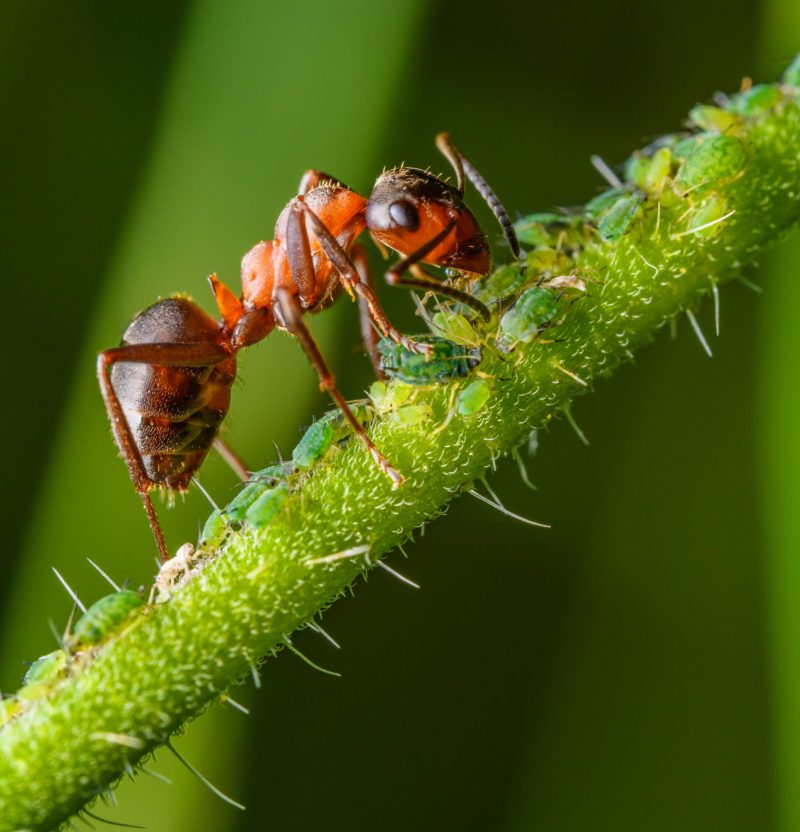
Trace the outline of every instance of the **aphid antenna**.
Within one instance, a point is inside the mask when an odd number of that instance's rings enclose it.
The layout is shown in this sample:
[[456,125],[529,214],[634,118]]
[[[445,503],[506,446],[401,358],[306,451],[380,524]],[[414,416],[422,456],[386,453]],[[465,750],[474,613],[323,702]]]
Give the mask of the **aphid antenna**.
[[165,745],[188,770],[193,774],[213,793],[225,802],[234,807],[243,811],[247,808],[228,796],[215,786],[181,755],[173,745],[170,740],[167,740]]
[[712,287],[711,289],[713,298],[714,306],[715,333],[718,338],[720,334],[720,295],[717,283],[712,283]]
[[585,434],[575,420],[571,412],[571,408],[567,405],[562,408],[565,418],[583,444],[589,446],[589,441]]
[[595,169],[612,187],[619,188],[623,187],[623,183],[617,175],[607,163],[599,155],[595,154],[590,157],[591,163]]
[[699,341],[705,351],[709,357],[713,357],[713,354],[694,313],[690,309],[686,309],[686,314]]
[[529,525],[542,528],[551,528],[548,524],[540,523],[529,519],[510,511],[503,506],[496,503],[473,489],[469,489],[466,493],[494,508],[507,516]]
[[93,813],[87,809],[83,809],[82,812],[94,820],[107,825],[116,827],[140,829],[148,829],[148,827],[139,825],[115,821],[104,818]]
[[116,584],[102,568],[90,558],[87,557],[86,559],[95,570],[110,584],[115,591],[120,592],[120,586]]
[[374,565],[380,567],[403,583],[415,589],[421,589],[420,585],[400,573],[389,566],[381,560],[377,560]]
[[65,580],[55,568],[56,567],[51,567],[57,578],[79,609],[85,614],[88,610],[80,600],[77,594],[68,584]]
[[324,674],[339,677],[341,677],[341,673],[324,668],[316,664],[295,647],[288,636],[285,636],[283,641],[289,650],[296,655],[312,668]]
[[228,704],[232,707],[245,715],[249,715],[250,713],[249,709],[234,699],[228,693],[224,693],[219,697],[219,701],[223,704]]
[[320,624],[310,621],[308,623],[309,628],[324,638],[333,646],[337,649],[341,649],[340,645]]
[[221,510],[209,493],[202,485],[198,477],[195,475],[192,476],[192,480],[198,489],[203,494],[214,510],[218,511],[222,514]]
[[512,451],[512,455],[516,461],[522,481],[526,487],[533,491],[538,491],[538,488],[530,480],[526,464],[522,456],[517,448]]

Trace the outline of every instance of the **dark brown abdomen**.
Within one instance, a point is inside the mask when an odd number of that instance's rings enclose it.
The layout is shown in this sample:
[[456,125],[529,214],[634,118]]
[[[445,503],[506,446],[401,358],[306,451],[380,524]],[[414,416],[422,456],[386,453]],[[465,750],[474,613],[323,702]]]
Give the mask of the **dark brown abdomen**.
[[[152,483],[184,491],[210,449],[220,424],[229,409],[230,391],[236,372],[236,358],[232,355],[220,362],[206,366],[167,366],[121,362],[112,365],[110,379],[128,423],[147,476]],[[189,299],[177,297],[159,301],[137,316],[123,335],[122,344],[158,344],[171,345],[204,344],[218,346],[226,344],[220,325]]]

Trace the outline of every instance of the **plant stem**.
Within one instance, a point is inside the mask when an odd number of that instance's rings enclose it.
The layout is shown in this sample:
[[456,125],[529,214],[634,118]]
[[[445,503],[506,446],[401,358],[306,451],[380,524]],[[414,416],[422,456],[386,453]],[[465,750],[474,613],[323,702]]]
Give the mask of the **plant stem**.
[[372,420],[372,440],[408,479],[395,491],[358,442],[352,441],[317,466],[265,530],[230,533],[220,553],[168,602],[152,606],[46,697],[0,730],[0,830],[48,829],[72,815],[204,709],[334,600],[376,559],[408,538],[412,530],[440,513],[445,505],[527,437],[531,429],[558,415],[569,402],[651,340],[661,325],[694,306],[713,288],[739,275],[743,266],[800,220],[800,109],[795,86],[775,86],[776,99],[755,114],[738,115],[719,133],[700,134],[686,156],[671,142],[672,166],[659,179],[646,155],[628,171],[635,180],[599,220],[599,230],[584,217],[536,225],[543,236],[526,261],[526,286],[533,286],[540,276],[574,275],[586,288],[540,336],[506,353],[494,349],[496,324],[483,331],[484,357],[480,370],[492,379],[492,394],[486,407],[470,417],[452,413],[453,383],[419,390],[414,403],[430,406],[430,418],[409,426],[388,417]]

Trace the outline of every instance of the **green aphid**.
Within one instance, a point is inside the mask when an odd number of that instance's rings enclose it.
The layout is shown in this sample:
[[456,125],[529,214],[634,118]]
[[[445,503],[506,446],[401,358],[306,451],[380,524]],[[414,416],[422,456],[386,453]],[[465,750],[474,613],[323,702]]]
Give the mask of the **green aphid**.
[[368,392],[369,397],[376,411],[381,414],[388,413],[402,407],[408,400],[414,392],[413,386],[397,381],[391,384],[376,380],[371,386]]
[[513,295],[523,286],[526,276],[518,264],[509,264],[499,268],[489,275],[476,283],[471,291],[472,295],[486,305],[491,305]]
[[246,512],[249,507],[258,496],[263,492],[266,484],[262,481],[251,478],[244,486],[240,492],[224,507],[224,514],[229,524],[235,527],[244,520]]
[[476,414],[485,407],[491,395],[491,387],[488,381],[484,379],[479,379],[472,382],[463,390],[459,393],[456,404],[456,409],[459,414],[463,416],[470,416]]
[[514,228],[519,241],[525,245],[548,245],[552,240],[554,233],[558,227],[563,225],[568,218],[563,215],[551,213],[538,213],[527,215],[514,223]]
[[658,192],[671,172],[672,166],[672,150],[668,147],[664,146],[656,149],[648,156],[636,154],[626,163],[626,178],[642,190],[651,193]]
[[[331,446],[351,434],[352,428],[339,409],[330,411],[314,422],[307,430],[292,452],[292,461],[299,469],[305,469],[310,467],[323,456]],[[364,404],[350,404],[350,409],[355,417],[361,424],[365,424],[370,419],[370,414]]]
[[64,650],[60,649],[40,657],[31,664],[24,676],[22,681],[24,685],[35,683],[50,682],[61,678],[66,675],[67,669],[67,656]]
[[689,116],[693,123],[703,131],[724,133],[731,129],[740,120],[735,113],[717,106],[705,105],[697,105],[690,111]]
[[777,87],[770,85],[756,85],[732,98],[730,109],[746,117],[752,117],[764,114],[774,109],[783,100],[783,95]]
[[570,258],[564,251],[543,247],[527,253],[525,260],[528,277],[535,276],[555,275],[569,270],[572,262]]
[[587,217],[592,221],[596,221],[608,210],[629,192],[623,188],[612,188],[601,193],[586,204],[584,211]]
[[703,237],[710,238],[720,232],[724,224],[721,219],[731,212],[730,204],[721,196],[714,194],[705,199],[696,209],[691,216],[688,230],[700,229],[693,233]]
[[433,327],[437,333],[451,341],[468,346],[477,345],[478,339],[474,329],[466,317],[458,313],[450,311],[438,311],[432,318]]
[[381,339],[378,344],[378,350],[381,357],[380,364],[382,370],[391,377],[412,385],[423,385],[440,384],[465,376],[481,362],[482,356],[480,347],[467,347],[437,336],[429,335],[412,336],[415,342],[429,345],[433,350],[429,355],[413,352],[388,339]]
[[224,514],[218,510],[214,510],[207,519],[200,534],[199,541],[199,547],[206,550],[215,550],[219,548],[230,528],[230,524]]
[[558,297],[555,292],[542,286],[527,289],[501,319],[499,327],[500,336],[499,345],[502,349],[511,349],[517,343],[528,343],[553,321],[559,310]]
[[290,462],[286,462],[271,465],[251,473],[250,480],[253,481],[269,482],[275,484],[287,478],[294,471],[294,463]]
[[22,703],[16,698],[4,698],[0,700],[0,729],[22,710]]
[[746,156],[742,141],[732,136],[720,136],[703,137],[694,146],[684,161],[675,183],[678,190],[687,191],[708,184],[713,184],[736,175],[745,166]]
[[390,415],[390,419],[404,426],[410,427],[420,425],[432,417],[432,409],[429,405],[423,404],[419,405],[406,405],[396,410]]
[[640,212],[643,199],[643,195],[639,193],[633,193],[620,199],[601,216],[598,225],[598,231],[602,239],[609,242],[618,240],[627,232]]
[[800,87],[800,54],[798,54],[786,69],[783,75],[783,80],[785,84],[796,87]]
[[75,625],[72,635],[68,638],[68,645],[71,650],[80,649],[97,644],[128,621],[143,605],[143,601],[139,594],[131,590],[122,590],[106,596],[95,602],[79,620]]
[[695,134],[684,138],[677,142],[672,149],[673,155],[676,160],[685,160],[706,137],[701,134]]
[[272,521],[286,501],[289,494],[289,488],[285,483],[266,489],[247,509],[245,519],[250,525],[256,528],[263,528]]

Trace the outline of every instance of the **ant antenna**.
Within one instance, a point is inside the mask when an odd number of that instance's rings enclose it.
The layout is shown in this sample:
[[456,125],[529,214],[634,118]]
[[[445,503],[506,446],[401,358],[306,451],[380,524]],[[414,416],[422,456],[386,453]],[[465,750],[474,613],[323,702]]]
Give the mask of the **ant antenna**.
[[420,585],[390,567],[381,560],[377,560],[375,564],[386,571],[390,574],[397,578],[397,579],[415,589],[421,589]]
[[55,575],[79,609],[85,614],[88,610],[80,600],[78,596],[67,583],[65,580],[55,568],[56,567],[51,567]]
[[87,557],[86,559],[99,574],[113,587],[115,591],[119,592],[120,588],[99,566],[91,559]]
[[316,664],[295,647],[287,635],[284,639],[284,643],[288,648],[292,652],[296,655],[312,668],[324,674],[339,677],[341,677],[341,673],[324,668]]
[[619,188],[623,187],[623,183],[617,175],[605,161],[600,156],[595,154],[590,157],[592,165],[596,170],[612,187]]
[[551,528],[550,525],[541,523],[534,521],[512,512],[501,504],[493,501],[473,489],[469,489],[467,493],[484,503],[491,506],[502,513],[512,518],[535,527],[546,528]]
[[182,756],[172,744],[170,740],[167,740],[165,745],[188,770],[192,773],[213,793],[225,802],[234,807],[244,811],[246,807],[226,795],[208,780],[193,766]]

